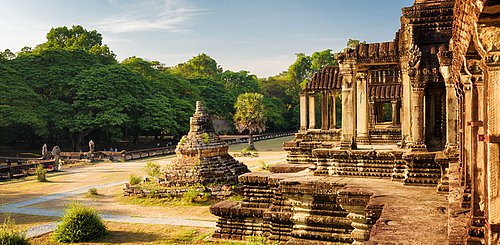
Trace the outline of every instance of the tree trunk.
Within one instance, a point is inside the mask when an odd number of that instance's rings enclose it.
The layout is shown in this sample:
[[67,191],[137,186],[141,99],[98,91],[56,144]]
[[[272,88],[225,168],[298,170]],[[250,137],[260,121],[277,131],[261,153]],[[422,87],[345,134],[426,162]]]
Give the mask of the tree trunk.
[[254,142],[253,138],[253,134],[251,133],[249,133],[248,142],[248,150],[255,150]]
[[81,151],[81,143],[84,137],[91,133],[94,129],[92,128],[93,129],[88,129],[82,132],[74,133],[71,134],[71,138],[73,147],[73,150],[77,152]]
[[138,147],[137,146],[139,141],[140,135],[140,129],[138,128],[134,136],[133,142],[134,146]]

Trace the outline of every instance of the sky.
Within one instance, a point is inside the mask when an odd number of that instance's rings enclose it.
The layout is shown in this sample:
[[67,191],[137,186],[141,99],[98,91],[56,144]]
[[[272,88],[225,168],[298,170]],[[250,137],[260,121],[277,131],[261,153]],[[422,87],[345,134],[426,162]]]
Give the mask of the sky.
[[0,0],[1,13],[0,18],[0,50],[9,49],[15,53],[25,46],[33,47],[45,41],[45,35],[52,27],[80,25],[89,30],[96,30],[103,35],[103,43],[108,45],[120,61],[128,57],[135,56],[150,60],[155,60],[170,66],[184,62],[201,53],[205,53],[213,58],[226,70],[238,71],[245,70],[262,77],[277,75],[294,62],[296,53],[304,53],[309,55],[316,51],[331,49],[336,52],[342,50],[349,38],[370,42],[380,42],[393,40],[395,33],[400,27],[401,8],[412,5],[413,0],[166,0]]

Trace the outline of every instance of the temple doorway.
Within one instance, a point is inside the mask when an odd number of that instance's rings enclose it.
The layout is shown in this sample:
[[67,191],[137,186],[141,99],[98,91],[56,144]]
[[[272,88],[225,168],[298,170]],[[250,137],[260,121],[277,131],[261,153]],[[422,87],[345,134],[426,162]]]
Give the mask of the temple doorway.
[[425,142],[428,148],[431,149],[441,150],[445,148],[446,140],[445,136],[446,134],[446,113],[445,109],[446,103],[446,95],[445,86],[443,82],[437,83],[429,83],[426,89],[425,104],[425,125],[426,137]]

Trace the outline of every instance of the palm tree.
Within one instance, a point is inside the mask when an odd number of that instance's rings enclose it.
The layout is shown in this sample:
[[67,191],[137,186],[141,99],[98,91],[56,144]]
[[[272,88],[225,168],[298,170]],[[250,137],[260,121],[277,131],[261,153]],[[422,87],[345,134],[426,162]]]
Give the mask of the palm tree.
[[236,114],[235,112],[234,118],[236,129],[241,133],[246,130],[248,130],[249,136],[248,144],[249,143],[248,150],[255,150],[253,138],[253,133],[259,133],[265,130],[265,109],[263,103],[263,95],[258,93],[245,93],[239,95],[235,104]]

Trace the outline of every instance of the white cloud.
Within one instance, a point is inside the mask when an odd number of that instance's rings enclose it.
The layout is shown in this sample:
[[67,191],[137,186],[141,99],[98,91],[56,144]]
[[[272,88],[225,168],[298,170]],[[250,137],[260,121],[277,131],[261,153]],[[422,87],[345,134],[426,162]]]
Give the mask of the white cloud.
[[185,1],[177,0],[158,0],[136,1],[130,1],[108,0],[108,2],[118,13],[95,23],[100,30],[117,33],[144,31],[152,31],[157,30],[173,32],[180,32],[187,31],[194,16],[205,12],[204,10],[193,7]]

